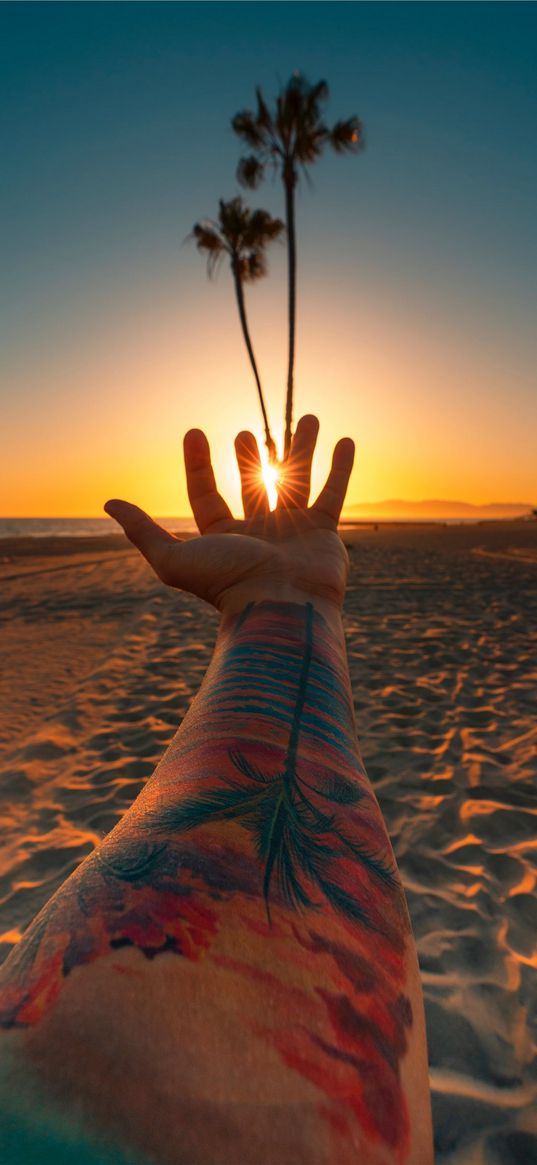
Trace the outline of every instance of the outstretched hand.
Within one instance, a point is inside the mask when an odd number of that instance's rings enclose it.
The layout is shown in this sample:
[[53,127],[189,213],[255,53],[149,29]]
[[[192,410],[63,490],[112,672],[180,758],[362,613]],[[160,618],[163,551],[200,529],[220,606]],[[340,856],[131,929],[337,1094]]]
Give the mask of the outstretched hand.
[[312,460],[320,424],[314,415],[306,415],[299,421],[278,487],[278,501],[275,510],[270,511],[256,438],[246,430],[236,437],[235,448],[240,473],[244,519],[236,520],[222,496],[217,491],[207,438],[200,429],[191,429],[184,437],[184,455],[189,499],[201,537],[181,540],[158,525],[140,508],[123,500],[109,500],[104,510],[119,522],[131,542],[139,549],[165,584],[190,592],[213,604],[220,612],[232,614],[242,609],[247,602],[269,598],[304,602],[313,600],[332,608],[342,607],[348,572],[348,555],[336,530],[354,460],[354,442],[343,437],[335,446],[330,473],[316,501],[308,508]]

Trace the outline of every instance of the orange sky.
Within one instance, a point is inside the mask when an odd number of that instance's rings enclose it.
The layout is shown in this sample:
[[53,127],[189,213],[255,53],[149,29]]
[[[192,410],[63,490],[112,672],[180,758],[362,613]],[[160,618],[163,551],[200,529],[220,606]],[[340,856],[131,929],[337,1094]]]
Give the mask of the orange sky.
[[[77,308],[79,315],[67,338],[64,318],[45,320],[41,340],[28,354],[20,350],[8,355],[12,402],[4,430],[2,513],[6,516],[100,516],[108,496],[125,497],[158,516],[189,515],[182,457],[182,435],[189,427],[204,427],[211,444],[218,484],[236,514],[241,514],[239,484],[233,449],[234,436],[242,427],[252,428],[261,443],[263,436],[255,387],[244,348],[227,270],[223,269],[215,284],[207,283],[201,259],[187,298],[180,276],[161,287],[136,281],[129,297],[100,299],[95,288]],[[532,502],[535,492],[533,433],[503,391],[507,376],[524,377],[524,354],[464,323],[464,311],[455,323],[436,310],[424,324],[421,304],[392,281],[390,294],[369,279],[367,293],[349,279],[347,286],[339,285],[339,303],[329,294],[321,303],[312,286],[306,286],[299,301],[295,420],[305,411],[317,412],[322,425],[313,472],[313,491],[317,493],[328,470],[332,445],[341,435],[352,435],[358,448],[348,495],[348,504],[398,497],[407,499],[444,498],[480,503],[495,501]],[[286,362],[285,298],[268,280],[248,293],[249,316],[273,429],[281,442]],[[273,260],[274,283],[284,282],[284,254]]]

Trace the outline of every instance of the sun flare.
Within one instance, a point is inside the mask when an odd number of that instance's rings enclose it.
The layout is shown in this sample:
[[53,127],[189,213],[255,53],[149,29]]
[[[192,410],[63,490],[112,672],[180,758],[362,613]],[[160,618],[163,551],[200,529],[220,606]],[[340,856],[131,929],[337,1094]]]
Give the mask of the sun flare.
[[278,498],[276,486],[280,478],[280,469],[276,465],[264,463],[262,467],[261,476],[268,495],[269,503],[272,509],[276,505]]

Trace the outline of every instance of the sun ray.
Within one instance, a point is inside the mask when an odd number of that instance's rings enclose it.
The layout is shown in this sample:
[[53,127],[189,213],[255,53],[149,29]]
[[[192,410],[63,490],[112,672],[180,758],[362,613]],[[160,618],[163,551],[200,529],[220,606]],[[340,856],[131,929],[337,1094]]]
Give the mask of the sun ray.
[[261,470],[262,479],[266,489],[271,510],[275,508],[278,498],[276,486],[280,478],[280,470],[278,466],[264,462]]

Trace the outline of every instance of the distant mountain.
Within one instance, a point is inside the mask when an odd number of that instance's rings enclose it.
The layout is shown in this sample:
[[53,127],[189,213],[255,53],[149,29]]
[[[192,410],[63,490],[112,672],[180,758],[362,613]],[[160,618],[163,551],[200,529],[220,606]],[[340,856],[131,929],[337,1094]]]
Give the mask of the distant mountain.
[[535,507],[530,503],[494,503],[478,505],[457,501],[438,499],[418,501],[407,501],[400,499],[390,499],[385,501],[373,503],[358,503],[345,506],[344,513],[346,517],[354,520],[365,519],[414,519],[418,520],[435,519],[505,519],[514,518],[529,514]]

